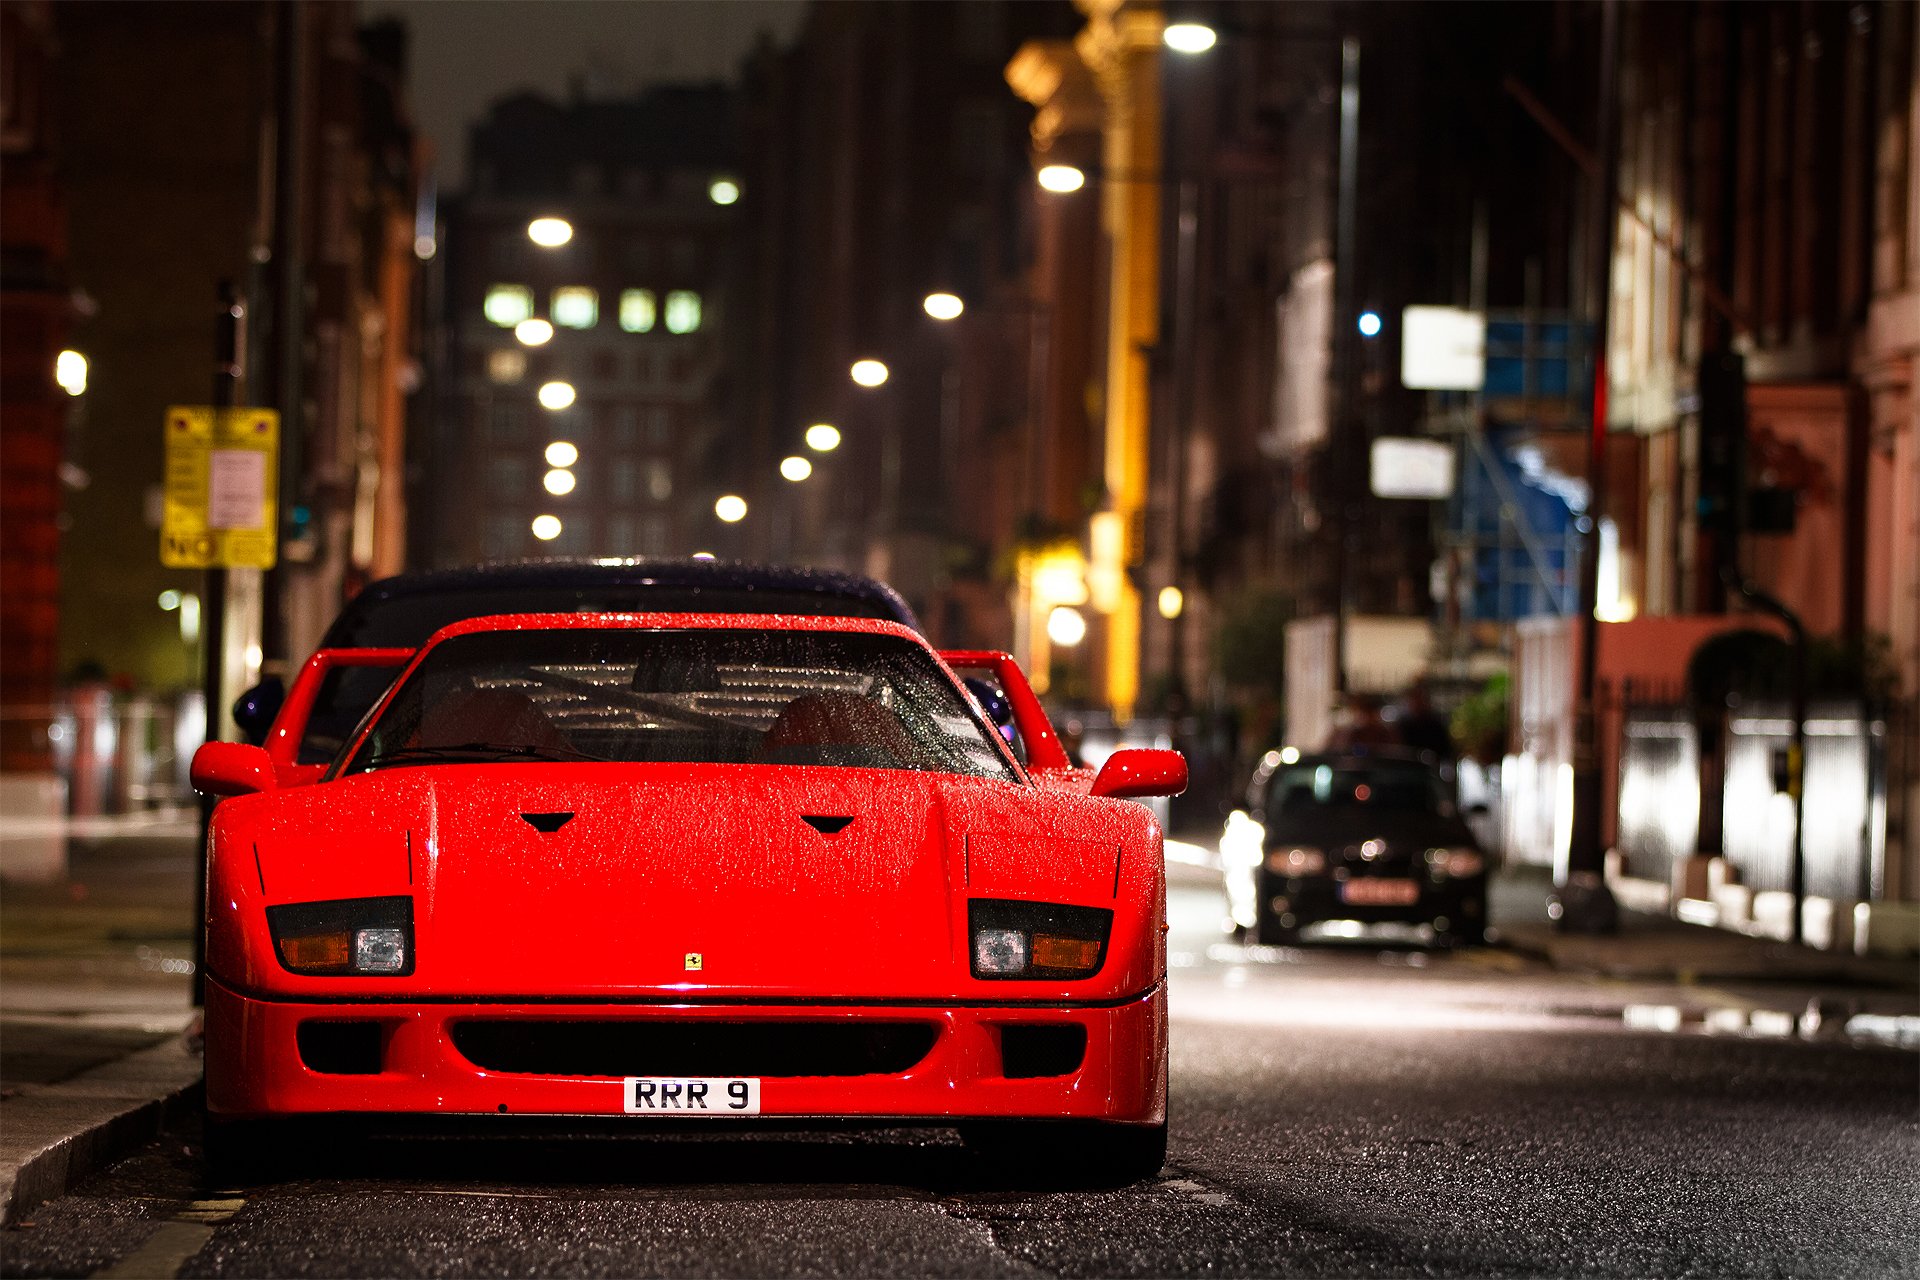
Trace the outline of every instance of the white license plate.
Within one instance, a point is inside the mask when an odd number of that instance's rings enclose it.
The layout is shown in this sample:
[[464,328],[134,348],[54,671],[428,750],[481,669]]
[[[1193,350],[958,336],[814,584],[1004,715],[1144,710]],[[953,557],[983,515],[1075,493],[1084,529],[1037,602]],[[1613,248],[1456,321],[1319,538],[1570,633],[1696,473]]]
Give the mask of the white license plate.
[[631,1114],[702,1115],[756,1115],[760,1113],[760,1080],[756,1078],[726,1078],[630,1077],[623,1080],[625,1112]]
[[1418,901],[1419,885],[1411,880],[1362,878],[1346,881],[1342,888],[1342,898],[1347,904],[1389,906],[1412,905]]

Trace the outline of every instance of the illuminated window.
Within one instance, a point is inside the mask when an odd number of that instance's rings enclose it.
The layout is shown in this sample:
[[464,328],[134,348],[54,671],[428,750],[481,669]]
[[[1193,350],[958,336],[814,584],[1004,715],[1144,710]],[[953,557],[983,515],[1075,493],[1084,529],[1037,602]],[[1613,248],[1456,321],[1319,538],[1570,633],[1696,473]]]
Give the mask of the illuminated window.
[[491,381],[498,384],[517,384],[525,376],[527,364],[524,352],[516,349],[503,349],[490,352],[488,358],[488,374]]
[[488,320],[497,325],[510,328],[533,316],[533,293],[529,287],[518,285],[494,285],[488,289],[483,306],[483,313]]
[[653,291],[644,289],[629,289],[623,291],[620,299],[619,322],[623,330],[634,333],[648,333],[654,328],[656,320],[656,300]]
[[597,323],[598,313],[597,292],[591,288],[576,286],[555,289],[552,300],[551,319],[555,325],[573,329],[590,329]]
[[668,292],[665,303],[664,324],[669,333],[680,334],[692,333],[701,326],[701,298],[697,292],[681,290]]

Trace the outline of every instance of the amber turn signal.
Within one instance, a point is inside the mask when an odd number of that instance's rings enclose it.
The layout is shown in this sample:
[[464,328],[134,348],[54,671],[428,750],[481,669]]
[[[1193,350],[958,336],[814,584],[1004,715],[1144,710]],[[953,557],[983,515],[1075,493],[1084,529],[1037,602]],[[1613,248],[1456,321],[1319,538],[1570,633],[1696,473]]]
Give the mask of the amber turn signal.
[[1091,972],[1098,966],[1101,947],[1100,941],[1036,933],[1032,941],[1032,965],[1039,969],[1078,970]]
[[346,969],[350,962],[350,934],[344,931],[302,936],[284,937],[279,940],[282,957],[287,967],[296,971],[310,969]]

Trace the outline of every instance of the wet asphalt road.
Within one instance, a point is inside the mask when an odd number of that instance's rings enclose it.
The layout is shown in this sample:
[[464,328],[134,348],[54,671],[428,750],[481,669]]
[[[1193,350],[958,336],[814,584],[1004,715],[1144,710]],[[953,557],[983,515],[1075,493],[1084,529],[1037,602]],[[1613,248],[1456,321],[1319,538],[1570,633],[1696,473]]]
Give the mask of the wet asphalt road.
[[[481,1141],[315,1134],[319,1162],[288,1182],[234,1189],[209,1187],[190,1126],[135,1155],[0,1236],[0,1272],[9,1275],[329,1276],[664,1275],[1912,1276],[1920,1273],[1920,1053],[1850,1037],[1800,1014],[1824,992],[1629,985],[1560,975],[1498,950],[1457,955],[1355,949],[1251,953],[1218,943],[1212,899],[1191,885],[1176,895],[1171,1162],[1157,1181],[1106,1193],[1008,1187],[944,1133],[739,1133]],[[1761,1011],[1736,1033],[1725,1015]]]

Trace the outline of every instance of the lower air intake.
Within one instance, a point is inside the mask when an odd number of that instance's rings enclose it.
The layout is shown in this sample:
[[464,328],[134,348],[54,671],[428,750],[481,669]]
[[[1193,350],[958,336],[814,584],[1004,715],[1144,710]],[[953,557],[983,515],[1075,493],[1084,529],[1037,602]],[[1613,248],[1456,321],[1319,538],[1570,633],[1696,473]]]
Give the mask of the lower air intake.
[[859,1023],[786,1021],[522,1020],[463,1020],[450,1027],[455,1048],[482,1069],[509,1074],[624,1077],[643,1076],[833,1077],[900,1074],[926,1058],[938,1035],[934,1025],[922,1023]]
[[1068,1075],[1078,1070],[1084,1061],[1088,1035],[1083,1025],[1054,1025],[1008,1026],[1001,1030],[1001,1045],[1004,1075],[1009,1078],[1039,1078]]

